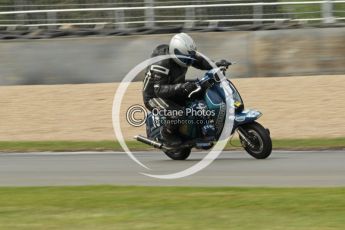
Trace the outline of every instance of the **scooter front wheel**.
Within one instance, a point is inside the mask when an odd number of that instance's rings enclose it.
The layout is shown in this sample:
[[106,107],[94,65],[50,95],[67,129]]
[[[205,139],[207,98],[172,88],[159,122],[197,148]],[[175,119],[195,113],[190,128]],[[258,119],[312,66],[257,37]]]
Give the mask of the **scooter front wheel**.
[[166,150],[163,152],[170,158],[174,160],[186,160],[189,156],[191,152],[191,149],[189,148],[181,148],[183,149],[169,150],[170,151]]
[[262,125],[256,122],[251,123],[247,124],[241,126],[242,130],[245,132],[244,134],[247,139],[250,143],[249,145],[240,135],[240,140],[243,147],[250,155],[257,159],[264,159],[271,155],[272,149],[272,142],[270,136],[269,131],[265,129]]

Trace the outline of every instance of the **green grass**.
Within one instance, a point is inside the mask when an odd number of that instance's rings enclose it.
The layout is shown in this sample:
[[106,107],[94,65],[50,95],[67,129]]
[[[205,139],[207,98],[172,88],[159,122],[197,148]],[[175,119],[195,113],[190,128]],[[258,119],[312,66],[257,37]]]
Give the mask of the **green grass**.
[[345,138],[334,138],[332,139],[290,139],[274,140],[273,144],[275,148],[282,149],[286,148],[287,149],[341,149],[345,148]]
[[[344,149],[345,147],[345,138],[333,138],[331,139],[315,138],[313,139],[274,139],[272,140],[273,144],[273,149],[294,150],[317,150],[336,149]],[[239,146],[240,144],[238,140],[234,140],[233,143],[235,146]],[[228,144],[228,148],[230,148],[231,144]]]
[[[0,152],[16,152],[51,151],[55,152],[60,151],[93,151],[122,150],[122,149],[119,143],[114,141],[0,141]],[[127,143],[131,150],[145,150],[150,149],[150,147],[142,143],[135,141],[128,141]]]
[[25,188],[0,188],[0,229],[22,230],[71,229],[96,230],[149,229],[172,230],[181,229],[185,230],[220,229],[242,230],[246,229],[267,230],[342,230],[345,226],[345,188],[204,188],[164,187],[131,187],[96,186],[92,187],[47,187]]
[[[45,151],[108,151],[106,150],[120,151],[122,150],[120,144],[114,141],[0,141],[0,152],[31,152],[36,151],[40,152]],[[273,140],[273,149],[298,150],[309,150],[332,149],[345,149],[345,138],[334,138],[332,139],[279,139]],[[150,150],[153,148],[142,143],[135,141],[127,141],[128,146],[132,150]],[[240,146],[239,140],[233,140],[232,142],[233,146],[229,143],[226,148],[227,150],[235,149],[239,149],[239,147],[233,147],[236,146]]]

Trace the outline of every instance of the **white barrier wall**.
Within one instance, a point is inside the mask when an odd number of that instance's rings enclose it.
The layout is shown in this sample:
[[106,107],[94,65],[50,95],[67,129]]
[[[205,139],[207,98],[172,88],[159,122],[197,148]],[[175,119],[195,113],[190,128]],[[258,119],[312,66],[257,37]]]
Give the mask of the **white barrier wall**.
[[[110,82],[119,82],[129,70],[142,61],[149,57],[156,45],[169,42],[171,34],[146,35],[82,38],[63,38],[59,39],[0,41],[0,85],[43,84],[56,84]],[[322,29],[310,29],[232,32],[216,32],[190,33],[199,46],[199,50],[214,60],[223,58],[237,62],[231,72],[233,77],[261,77],[336,74],[345,74],[345,28],[324,28]],[[200,76],[202,72],[190,71],[189,77]]]

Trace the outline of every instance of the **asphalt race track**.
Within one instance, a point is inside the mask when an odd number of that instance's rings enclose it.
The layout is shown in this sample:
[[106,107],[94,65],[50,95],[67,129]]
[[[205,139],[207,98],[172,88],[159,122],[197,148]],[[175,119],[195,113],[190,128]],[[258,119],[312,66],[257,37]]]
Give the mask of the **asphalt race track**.
[[168,180],[155,179],[139,174],[143,172],[157,174],[164,174],[173,173],[184,169],[196,163],[203,157],[204,153],[193,152],[188,161],[172,161],[160,152],[139,152],[135,153],[138,159],[150,167],[151,171],[143,168],[135,163],[125,153],[7,153],[0,153],[0,186],[29,186],[74,185],[97,185],[101,184],[124,185],[206,186],[296,186],[300,187],[315,186],[345,186],[345,151],[274,151],[268,160],[257,160],[242,151],[228,151],[221,154],[217,160],[204,170],[187,178]]

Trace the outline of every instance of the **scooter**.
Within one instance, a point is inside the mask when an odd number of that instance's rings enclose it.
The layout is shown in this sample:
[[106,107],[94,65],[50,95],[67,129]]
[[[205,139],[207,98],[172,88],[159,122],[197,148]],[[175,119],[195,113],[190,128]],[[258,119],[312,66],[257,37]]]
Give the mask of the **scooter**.
[[[179,125],[179,134],[184,143],[176,147],[169,147],[162,139],[161,134],[162,122],[166,121],[164,116],[156,113],[149,113],[146,120],[146,129],[147,137],[141,135],[135,136],[136,140],[161,150],[170,158],[174,160],[186,160],[190,155],[192,148],[206,150],[211,149],[219,139],[225,124],[226,108],[226,94],[222,86],[221,81],[222,76],[224,77],[227,67],[225,68],[215,68],[206,72],[202,79],[196,81],[197,89],[190,93],[186,105],[186,110],[195,111],[186,116],[185,122]],[[239,135],[239,139],[242,146],[248,154],[257,159],[265,159],[272,153],[272,143],[269,130],[255,121],[263,115],[260,111],[253,109],[245,109],[244,104],[239,92],[230,80],[226,79],[227,84],[231,89],[233,101],[234,115],[233,127],[231,131],[232,136],[236,131]],[[220,71],[224,74],[219,75]]]

